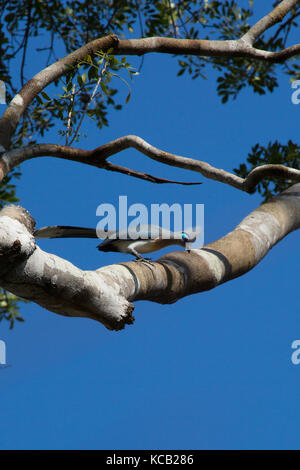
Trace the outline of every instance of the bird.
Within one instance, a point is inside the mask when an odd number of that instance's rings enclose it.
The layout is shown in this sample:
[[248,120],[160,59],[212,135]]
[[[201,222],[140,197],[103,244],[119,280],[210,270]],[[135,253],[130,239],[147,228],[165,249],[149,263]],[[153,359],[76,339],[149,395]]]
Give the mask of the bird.
[[158,226],[150,225],[139,226],[139,231],[132,229],[132,233],[126,229],[121,230],[114,233],[109,236],[101,243],[97,246],[98,250],[105,252],[120,252],[134,255],[138,261],[151,260],[141,256],[141,254],[150,253],[171,245],[179,245],[185,247],[186,251],[190,252],[190,246],[196,237],[191,237],[187,232],[173,232]]
[[171,245],[179,245],[184,247],[187,252],[190,252],[191,244],[196,240],[196,232],[194,231],[191,233],[183,231],[173,232],[156,225],[140,225],[142,226],[132,227],[118,231],[113,230],[101,231],[95,229],[83,227],[63,226],[48,226],[40,228],[34,232],[35,238],[71,238],[75,237],[84,238],[97,238],[104,239],[97,247],[99,251],[108,252],[118,252],[131,254],[135,257],[137,261],[150,261],[150,258],[143,258],[142,254],[150,253]]

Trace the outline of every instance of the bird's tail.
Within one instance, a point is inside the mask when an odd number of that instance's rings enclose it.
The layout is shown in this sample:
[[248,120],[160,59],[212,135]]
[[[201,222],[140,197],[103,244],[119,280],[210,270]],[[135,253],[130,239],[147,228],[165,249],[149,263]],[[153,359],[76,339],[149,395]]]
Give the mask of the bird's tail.
[[[46,226],[39,229],[34,232],[34,236],[41,239],[46,238],[46,239],[53,238],[100,238],[101,233],[97,234],[96,229],[90,228],[81,227],[65,226],[61,226]],[[108,232],[103,232],[103,238],[107,238]]]

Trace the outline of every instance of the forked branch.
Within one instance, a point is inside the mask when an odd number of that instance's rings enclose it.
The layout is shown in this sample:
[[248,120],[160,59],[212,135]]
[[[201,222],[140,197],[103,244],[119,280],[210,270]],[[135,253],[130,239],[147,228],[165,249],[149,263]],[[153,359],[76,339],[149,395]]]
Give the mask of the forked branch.
[[260,166],[252,170],[246,178],[242,178],[225,170],[216,168],[206,162],[173,154],[159,149],[153,146],[138,136],[132,135],[128,135],[117,139],[90,151],[70,147],[51,144],[41,144],[31,145],[21,149],[17,149],[3,154],[0,160],[0,171],[2,167],[2,177],[4,176],[16,166],[28,159],[45,156],[51,156],[83,163],[111,171],[117,172],[156,183],[173,183],[189,185],[198,183],[181,182],[169,180],[152,176],[148,174],[113,164],[107,161],[107,159],[123,150],[130,148],[134,148],[151,159],[170,166],[181,168],[202,174],[205,177],[234,187],[245,192],[252,193],[259,182],[265,178],[278,178],[290,180],[292,182],[300,182],[300,170],[276,164],[269,164]]

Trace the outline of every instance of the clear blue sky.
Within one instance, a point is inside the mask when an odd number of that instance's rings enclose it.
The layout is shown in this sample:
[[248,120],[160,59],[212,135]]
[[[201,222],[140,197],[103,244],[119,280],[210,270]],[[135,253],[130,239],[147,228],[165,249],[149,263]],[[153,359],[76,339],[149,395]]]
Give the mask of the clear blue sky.
[[[15,449],[299,449],[299,399],[300,367],[291,363],[291,343],[300,337],[298,232],[294,232],[274,248],[256,268],[244,276],[210,291],[188,297],[168,306],[143,301],[135,304],[135,323],[119,332],[110,332],[96,321],[58,316],[32,303],[21,308],[26,321],[9,331],[5,321],[1,323],[0,338],[6,342],[8,368],[0,370],[1,409],[0,414],[0,449]],[[277,139],[283,143],[298,139],[300,105],[291,105],[291,88],[287,76],[281,76],[278,87],[273,94],[258,96],[247,90],[242,91],[237,101],[222,105],[216,94],[216,77],[211,73],[206,80],[191,81],[190,76],[176,77],[176,59],[152,54],[146,57],[140,76],[135,79],[131,99],[121,112],[110,114],[110,127],[97,132],[88,121],[84,128],[89,137],[81,141],[80,146],[91,149],[122,135],[137,134],[163,150],[204,160],[217,167],[231,170],[245,160],[252,145]],[[23,204],[36,219],[38,226],[57,224],[95,226],[98,220],[94,213],[101,202],[116,203],[119,195],[127,195],[129,203],[205,203],[205,242],[210,242],[228,233],[252,210],[260,204],[259,196],[251,196],[193,173],[154,163],[132,149],[113,157],[112,161],[164,177],[203,182],[201,186],[187,187],[155,185],[124,176],[57,159],[41,158],[24,163],[17,193]],[[66,258],[85,270],[129,259],[126,255],[98,253],[95,240],[50,240],[39,243],[42,249]],[[53,132],[45,141],[57,143],[60,137]],[[39,69],[32,55],[32,74]],[[126,89],[121,84],[121,94],[126,98]]]

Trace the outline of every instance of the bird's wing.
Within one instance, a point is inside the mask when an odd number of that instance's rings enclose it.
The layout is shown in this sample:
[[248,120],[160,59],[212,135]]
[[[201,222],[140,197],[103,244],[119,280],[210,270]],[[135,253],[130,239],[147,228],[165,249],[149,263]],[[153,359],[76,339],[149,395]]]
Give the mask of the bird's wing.
[[110,245],[115,247],[114,242],[116,240],[124,241],[133,240],[131,241],[138,240],[149,240],[159,238],[160,240],[162,231],[161,227],[152,225],[141,225],[143,226],[133,227],[129,226],[128,228],[121,229],[118,231],[112,231],[104,232],[108,234],[105,238],[103,242],[100,243],[97,248],[102,247],[100,248],[108,248]]
[[44,238],[48,239],[49,238],[97,238],[104,239],[111,235],[111,234],[116,232],[110,231],[101,231],[91,228],[80,227],[66,226],[47,226],[39,229],[34,232],[34,236],[41,239]]
[[[137,227],[137,231],[138,237],[137,235],[136,239],[149,239],[166,238],[170,238],[170,232],[167,230],[162,228],[162,227],[155,225],[142,225],[139,227]],[[132,230],[134,234],[136,227],[129,227],[128,231],[130,235],[130,233],[131,229]]]

